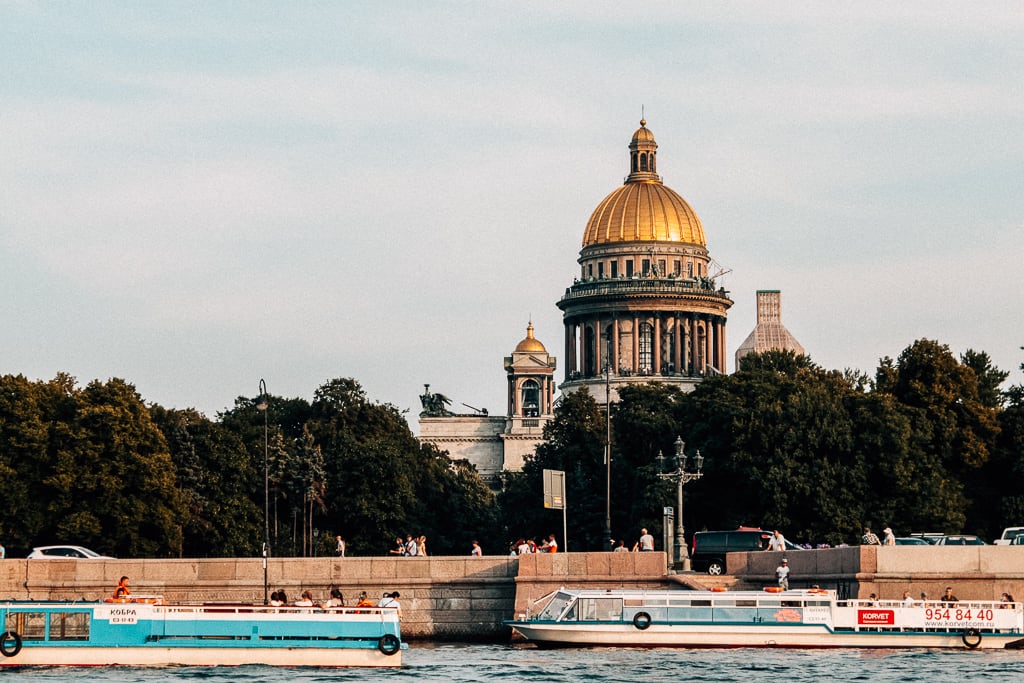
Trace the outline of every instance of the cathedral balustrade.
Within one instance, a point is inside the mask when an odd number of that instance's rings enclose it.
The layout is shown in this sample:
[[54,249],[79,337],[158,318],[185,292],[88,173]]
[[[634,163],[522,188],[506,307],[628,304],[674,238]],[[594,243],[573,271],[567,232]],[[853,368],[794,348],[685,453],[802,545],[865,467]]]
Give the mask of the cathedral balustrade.
[[716,288],[713,280],[687,278],[683,279],[665,278],[621,278],[619,279],[601,279],[578,281],[566,290],[563,300],[599,296],[621,296],[633,293],[654,294],[677,294],[698,293],[728,299],[728,292],[723,288]]

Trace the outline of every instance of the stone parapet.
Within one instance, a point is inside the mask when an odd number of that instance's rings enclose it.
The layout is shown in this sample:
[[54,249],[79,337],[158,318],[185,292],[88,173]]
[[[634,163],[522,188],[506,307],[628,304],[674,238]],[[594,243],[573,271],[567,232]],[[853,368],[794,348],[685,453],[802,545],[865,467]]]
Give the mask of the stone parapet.
[[916,599],[923,592],[935,599],[950,585],[960,599],[998,600],[1003,591],[1020,598],[1024,593],[1024,546],[857,546],[845,548],[780,552],[728,553],[727,568],[739,581],[738,587],[755,588],[776,584],[775,570],[784,555],[789,562],[791,587],[807,587],[813,585],[836,589],[844,596],[866,598],[873,592],[881,599],[900,599],[906,590]]

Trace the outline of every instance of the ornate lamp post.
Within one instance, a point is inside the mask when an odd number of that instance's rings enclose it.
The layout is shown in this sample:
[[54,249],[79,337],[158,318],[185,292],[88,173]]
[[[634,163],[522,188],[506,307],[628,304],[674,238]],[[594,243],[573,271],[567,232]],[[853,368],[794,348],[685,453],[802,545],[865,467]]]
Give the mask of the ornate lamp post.
[[606,413],[606,434],[605,453],[606,475],[606,509],[605,524],[603,538],[604,550],[611,550],[611,527],[610,504],[611,478],[611,444],[610,440],[611,436],[610,415],[610,365],[606,363],[604,371],[606,383],[606,399],[605,403]]
[[671,480],[677,483],[677,518],[675,543],[676,547],[675,563],[682,566],[683,571],[690,571],[690,560],[688,550],[685,543],[683,516],[683,487],[686,483],[699,479],[703,476],[702,467],[704,459],[699,450],[697,450],[694,460],[696,471],[686,471],[685,444],[678,435],[674,443],[676,470],[666,472],[664,469],[665,459],[660,452],[657,458],[659,471],[658,477],[663,480]]
[[263,412],[264,418],[264,491],[265,495],[264,508],[264,536],[262,553],[263,557],[264,591],[264,605],[269,605],[268,586],[268,560],[270,552],[269,536],[269,479],[268,414],[269,403],[265,381],[261,378],[259,384],[260,396],[256,405],[257,410]]

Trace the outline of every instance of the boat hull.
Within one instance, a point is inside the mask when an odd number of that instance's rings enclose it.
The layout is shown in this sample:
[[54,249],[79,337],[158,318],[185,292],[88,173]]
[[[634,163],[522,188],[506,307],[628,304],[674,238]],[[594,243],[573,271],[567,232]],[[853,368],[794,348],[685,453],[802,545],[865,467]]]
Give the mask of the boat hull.
[[[804,648],[967,648],[963,633],[885,632],[838,632],[816,625],[777,628],[769,632],[757,627],[697,627],[653,625],[642,631],[626,625],[585,627],[523,622],[506,622],[526,639],[542,647],[669,647],[692,648],[777,647]],[[1007,645],[1021,640],[1021,634],[997,634],[985,633],[972,649],[1005,649]],[[976,643],[976,638],[968,637],[969,642]]]
[[0,667],[53,666],[130,666],[151,667],[174,666],[228,666],[261,665],[293,667],[400,667],[402,663],[402,651],[389,656],[375,649],[339,648],[326,649],[310,648],[263,648],[255,649],[200,647],[161,647],[157,646],[112,648],[108,647],[43,647],[22,648],[16,657],[0,659]]

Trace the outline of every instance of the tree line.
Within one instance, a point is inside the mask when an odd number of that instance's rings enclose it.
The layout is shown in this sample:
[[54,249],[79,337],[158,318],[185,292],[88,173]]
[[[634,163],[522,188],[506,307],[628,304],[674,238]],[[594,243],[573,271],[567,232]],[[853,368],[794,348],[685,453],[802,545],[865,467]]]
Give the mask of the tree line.
[[[24,556],[34,545],[73,543],[120,557],[211,557],[259,555],[263,541],[265,484],[272,556],[320,556],[332,553],[335,533],[344,536],[352,555],[386,554],[397,536],[426,534],[431,554],[468,554],[472,540],[479,540],[487,554],[505,553],[514,538],[561,535],[562,514],[542,507],[543,469],[565,471],[569,550],[603,549],[606,492],[604,409],[584,390],[563,396],[541,444],[519,472],[506,474],[496,495],[467,461],[451,461],[444,452],[416,440],[399,408],[370,400],[355,378],[333,379],[318,388],[312,398],[242,397],[213,420],[194,410],[147,405],[131,384],[119,378],[80,385],[63,373],[50,381],[31,381],[19,375],[0,376],[0,536],[10,557]],[[686,532],[749,525],[783,529],[789,539],[813,544],[855,542],[863,526],[891,526],[899,535],[916,531],[969,532],[992,538],[1007,524],[1024,524],[1024,387],[1000,388],[1009,374],[993,367],[987,354],[968,351],[959,360],[939,342],[919,339],[894,359],[882,358],[873,377],[851,371],[828,371],[789,351],[747,355],[734,375],[708,377],[689,394],[662,384],[624,386],[611,414],[611,507],[613,538],[634,539],[642,526],[660,535],[662,507],[675,505],[675,483],[659,479],[659,453],[671,459],[677,437],[705,456],[703,478],[686,486],[684,511]]]

